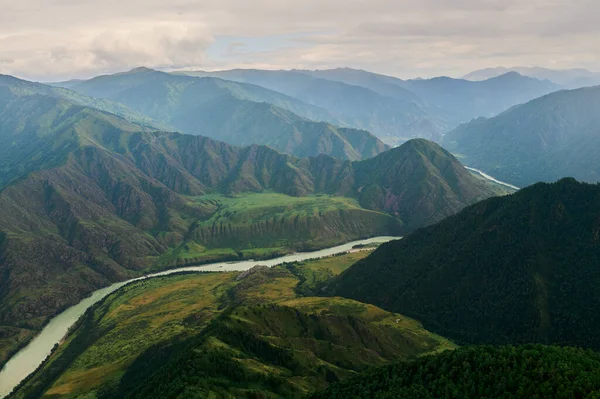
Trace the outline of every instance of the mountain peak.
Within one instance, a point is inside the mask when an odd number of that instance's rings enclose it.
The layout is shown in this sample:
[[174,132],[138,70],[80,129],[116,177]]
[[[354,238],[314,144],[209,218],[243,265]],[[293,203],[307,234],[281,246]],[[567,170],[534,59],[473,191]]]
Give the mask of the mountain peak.
[[[377,210],[391,213],[398,212],[410,228],[426,225],[438,221],[483,198],[508,193],[501,188],[491,186],[477,178],[464,168],[454,156],[435,143],[424,139],[412,139],[402,145],[375,157],[355,164],[357,175],[356,181],[361,188],[359,198],[361,204]],[[440,203],[444,203],[443,210],[436,206]],[[410,204],[420,204],[415,208]]]
[[409,140],[397,148],[406,147],[412,147],[416,148],[423,147],[437,147],[441,148],[439,145],[432,141],[422,138],[416,138]]
[[11,75],[0,74],[0,84],[12,84],[22,82],[26,82],[24,81]]
[[505,80],[526,79],[533,79],[528,77],[527,77],[515,71],[510,71],[508,72],[500,75],[496,77],[491,78],[488,80],[496,80],[500,81]]
[[158,72],[158,71],[147,67],[141,66],[139,67],[137,67],[129,71],[124,73],[125,74],[136,74],[143,73]]
[[502,75],[499,76],[501,77],[524,77],[519,72],[515,71],[510,71]]
[[[434,153],[454,158],[453,156],[435,142],[421,138],[415,138],[407,141],[401,145],[378,156],[386,156],[390,158],[403,158],[412,153],[420,153],[429,156]],[[402,156],[398,155],[402,154]]]
[[378,162],[388,168],[398,164],[404,164],[408,161],[416,159],[427,159],[428,162],[449,162],[454,163],[457,168],[462,168],[462,166],[451,153],[446,150],[436,143],[427,139],[417,138],[408,141],[399,146],[392,149],[364,162]]

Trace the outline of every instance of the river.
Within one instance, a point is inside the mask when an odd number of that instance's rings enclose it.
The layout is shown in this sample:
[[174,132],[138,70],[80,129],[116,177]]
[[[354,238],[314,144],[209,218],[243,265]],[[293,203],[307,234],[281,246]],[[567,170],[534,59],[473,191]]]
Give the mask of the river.
[[488,180],[496,183],[516,190],[520,190],[520,188],[516,186],[510,184],[496,179],[480,170],[473,168],[465,166],[465,168],[469,170],[477,173],[483,177],[484,178]]
[[16,386],[39,366],[51,352],[54,346],[64,338],[70,328],[84,313],[90,307],[114,291],[131,282],[154,277],[189,271],[204,272],[208,271],[215,272],[245,271],[257,265],[265,265],[270,267],[288,262],[293,262],[325,257],[349,251],[353,246],[361,244],[382,243],[401,238],[384,236],[347,243],[342,245],[313,252],[295,253],[268,260],[258,261],[221,262],[207,265],[178,268],[114,284],[108,287],[97,290],[77,304],[64,311],[52,319],[41,332],[29,344],[10,359],[0,371],[0,398],[7,396]]

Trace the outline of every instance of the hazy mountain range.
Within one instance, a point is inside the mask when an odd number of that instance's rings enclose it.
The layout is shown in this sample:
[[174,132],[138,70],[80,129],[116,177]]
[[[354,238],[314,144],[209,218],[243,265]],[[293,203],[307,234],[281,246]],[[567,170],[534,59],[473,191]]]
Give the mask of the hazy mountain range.
[[562,70],[537,67],[513,67],[511,68],[501,67],[490,68],[474,71],[464,76],[463,79],[475,81],[486,80],[492,78],[511,72],[516,72],[522,75],[543,80],[549,80],[567,89],[571,89],[589,86],[600,85],[600,73],[596,72],[592,72],[584,69],[568,69]]
[[198,79],[184,76],[178,76],[143,68],[139,68],[127,73],[99,77],[71,85],[71,89],[88,96],[112,100],[144,114],[177,131],[216,138],[233,145],[244,146],[255,144],[268,145],[280,151],[299,156],[312,156],[326,154],[345,159],[355,160],[367,158],[379,154],[387,148],[381,141],[366,131],[347,128],[339,128],[327,122],[340,122],[326,111],[298,100],[254,85],[243,84],[211,78]]
[[460,123],[482,116],[494,116],[510,107],[559,89],[560,87],[553,83],[525,77],[518,74],[509,72],[478,82],[474,82],[446,77],[441,77],[429,79],[402,80],[382,75],[375,74],[364,71],[344,68],[340,69],[315,71],[305,71],[305,73],[349,84],[365,87],[386,96],[401,98],[411,98],[423,105],[432,117],[436,117],[447,122],[447,127],[451,128]]
[[519,186],[525,186],[540,181],[552,182],[566,176],[571,176],[583,181],[595,182],[600,180],[600,161],[596,153],[600,147],[600,86],[567,91],[560,91],[515,107],[493,118],[487,119],[479,119],[459,127],[445,136],[443,142],[444,146],[460,156],[463,162],[470,166],[481,169],[494,176]]
[[513,106],[559,89],[560,87],[550,82],[524,77],[515,73],[481,82],[447,78],[407,81],[353,69],[335,69],[319,71],[284,71],[238,70],[211,72],[179,72],[194,76],[210,76],[263,86],[328,110],[346,125],[368,130],[387,142],[393,144],[417,137],[439,141],[444,134],[459,124],[480,116],[493,116]]

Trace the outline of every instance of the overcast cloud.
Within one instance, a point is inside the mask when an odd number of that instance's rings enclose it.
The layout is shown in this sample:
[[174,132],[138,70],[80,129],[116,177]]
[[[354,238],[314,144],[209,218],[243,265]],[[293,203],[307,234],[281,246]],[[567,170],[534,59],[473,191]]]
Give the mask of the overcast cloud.
[[347,66],[403,77],[445,75],[460,76],[475,69],[494,66],[535,65],[558,68],[581,67],[600,71],[600,0],[347,0],[343,1],[321,0],[212,0],[0,0],[0,72],[31,79],[52,80],[85,77],[130,69],[139,66],[168,69],[177,68],[220,69],[242,67],[271,68],[323,68]]

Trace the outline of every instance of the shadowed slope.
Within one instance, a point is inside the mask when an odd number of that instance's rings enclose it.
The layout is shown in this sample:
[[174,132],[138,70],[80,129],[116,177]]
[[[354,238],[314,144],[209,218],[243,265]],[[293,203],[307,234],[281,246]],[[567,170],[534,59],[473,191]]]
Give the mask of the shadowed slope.
[[521,343],[536,342],[586,347],[600,349],[596,338],[600,332],[600,318],[596,310],[600,303],[600,269],[600,186],[579,183],[572,179],[565,179],[553,184],[537,184],[509,196],[489,199],[470,207],[438,224],[419,230],[402,240],[383,245],[368,258],[356,264],[331,285],[331,292],[405,314],[423,321],[426,327],[463,343]]
[[444,142],[448,148],[464,157],[464,163],[480,169],[498,178],[520,186],[542,181],[550,182],[569,175],[583,181],[595,182],[600,180],[600,160],[596,150],[600,144],[600,86],[575,90],[557,92],[513,108],[502,114],[490,119],[480,119],[459,127],[445,137]]

